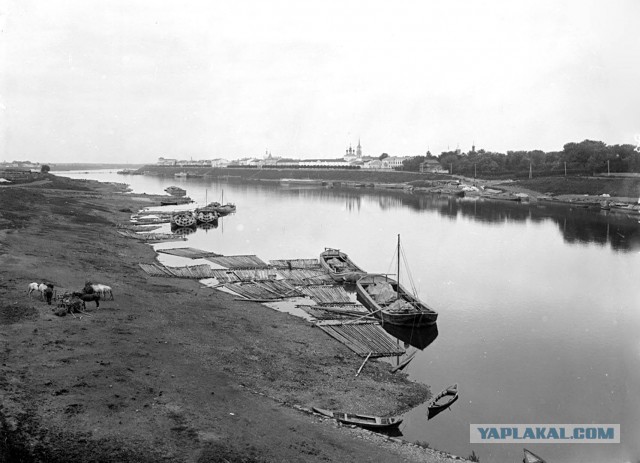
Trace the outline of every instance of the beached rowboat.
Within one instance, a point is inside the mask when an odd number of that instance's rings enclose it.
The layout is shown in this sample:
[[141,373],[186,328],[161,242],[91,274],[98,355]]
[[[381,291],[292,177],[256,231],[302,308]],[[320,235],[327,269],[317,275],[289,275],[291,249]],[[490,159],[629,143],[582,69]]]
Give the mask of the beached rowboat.
[[329,274],[334,281],[341,282],[354,283],[360,278],[366,274],[366,272],[360,268],[349,258],[347,254],[336,249],[325,248],[325,251],[320,254],[320,264]]
[[388,417],[383,417],[337,412],[319,408],[313,407],[315,412],[328,417],[333,418],[342,423],[354,425],[370,429],[387,429],[399,426],[402,422],[402,418]]

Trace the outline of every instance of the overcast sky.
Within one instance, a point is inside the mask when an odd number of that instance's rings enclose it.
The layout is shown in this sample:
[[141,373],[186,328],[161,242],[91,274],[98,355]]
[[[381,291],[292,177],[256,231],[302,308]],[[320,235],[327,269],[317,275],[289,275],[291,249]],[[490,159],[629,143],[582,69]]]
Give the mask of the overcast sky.
[[523,149],[560,150],[565,142],[593,139],[612,144],[633,142],[640,130],[640,0],[493,0],[485,1],[273,0],[183,1],[6,0],[2,5],[0,52],[0,160],[27,160],[45,162],[155,162],[159,156],[200,159],[263,156],[267,149],[275,156],[336,158],[361,139],[364,155],[416,155],[459,147],[466,152],[475,141],[476,147],[496,151]]

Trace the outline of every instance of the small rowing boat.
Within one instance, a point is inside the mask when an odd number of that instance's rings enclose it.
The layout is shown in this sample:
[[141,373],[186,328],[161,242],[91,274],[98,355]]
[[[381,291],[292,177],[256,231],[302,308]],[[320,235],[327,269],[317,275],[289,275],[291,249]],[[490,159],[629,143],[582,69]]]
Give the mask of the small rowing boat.
[[431,419],[444,410],[450,407],[458,398],[458,384],[453,385],[448,387],[442,391],[431,400],[428,405],[428,419]]
[[370,429],[388,429],[397,427],[402,422],[402,418],[370,416],[368,415],[353,414],[342,412],[337,412],[319,408],[313,407],[315,412],[328,417],[333,418],[342,423],[354,425]]

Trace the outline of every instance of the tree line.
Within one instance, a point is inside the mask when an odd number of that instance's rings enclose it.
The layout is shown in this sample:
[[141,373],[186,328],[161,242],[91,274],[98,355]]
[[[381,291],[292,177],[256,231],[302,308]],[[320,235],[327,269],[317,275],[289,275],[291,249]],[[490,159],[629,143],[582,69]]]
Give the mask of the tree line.
[[429,153],[403,162],[403,171],[420,171],[420,164],[428,159],[436,159],[444,170],[460,175],[490,177],[511,176],[520,177],[527,176],[531,173],[545,176],[571,174],[576,175],[589,175],[597,173],[640,172],[640,154],[632,144],[608,145],[600,141],[585,140],[578,143],[573,142],[565,144],[562,151],[546,152],[540,150],[526,151],[508,151],[504,153],[473,149],[465,154],[459,150],[442,152],[439,156],[434,156]]

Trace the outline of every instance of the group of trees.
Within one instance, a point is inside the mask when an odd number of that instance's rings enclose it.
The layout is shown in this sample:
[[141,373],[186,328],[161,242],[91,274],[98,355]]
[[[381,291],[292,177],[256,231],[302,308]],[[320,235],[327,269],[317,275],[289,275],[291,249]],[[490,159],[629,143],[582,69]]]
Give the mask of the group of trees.
[[444,152],[438,157],[432,156],[428,152],[426,156],[419,156],[403,163],[403,170],[418,171],[420,163],[429,158],[437,159],[443,169],[458,174],[469,176],[498,176],[502,175],[525,176],[531,171],[539,175],[562,175],[566,172],[572,174],[587,174],[607,172],[640,172],[640,154],[633,145],[628,144],[620,145],[607,145],[600,141],[585,140],[578,143],[569,143],[565,144],[562,151],[554,152],[545,152],[540,150],[526,151],[507,151],[506,154],[481,150],[462,153],[459,150]]

